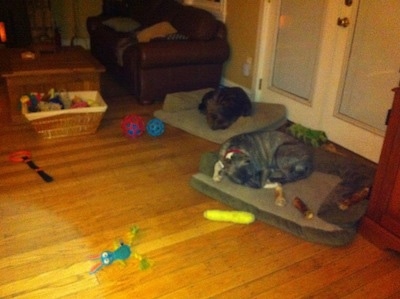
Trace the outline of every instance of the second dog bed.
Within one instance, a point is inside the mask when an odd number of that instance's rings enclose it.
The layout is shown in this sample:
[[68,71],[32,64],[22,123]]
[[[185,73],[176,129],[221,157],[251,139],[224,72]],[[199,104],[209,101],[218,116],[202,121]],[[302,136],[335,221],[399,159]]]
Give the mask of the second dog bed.
[[163,108],[154,112],[154,116],[160,119],[171,126],[179,128],[191,134],[216,143],[220,144],[233,136],[243,133],[264,129],[273,130],[278,128],[286,123],[286,110],[285,105],[253,102],[253,115],[246,117],[241,117],[231,126],[227,129],[223,130],[212,130],[208,127],[205,116],[198,111],[198,107],[204,94],[212,89],[202,89],[196,91],[172,93],[167,95],[164,101]]

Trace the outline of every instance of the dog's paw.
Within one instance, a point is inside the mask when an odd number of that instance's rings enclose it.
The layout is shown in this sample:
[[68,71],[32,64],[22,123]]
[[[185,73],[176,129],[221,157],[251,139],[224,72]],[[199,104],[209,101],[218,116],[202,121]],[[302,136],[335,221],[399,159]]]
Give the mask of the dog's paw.
[[222,171],[224,167],[223,163],[221,161],[217,161],[214,166],[213,181],[215,182],[219,182],[221,181],[223,177],[222,175]]
[[268,180],[263,187],[263,188],[268,189],[274,189],[278,187],[279,185],[280,187],[280,184],[276,182],[272,182]]

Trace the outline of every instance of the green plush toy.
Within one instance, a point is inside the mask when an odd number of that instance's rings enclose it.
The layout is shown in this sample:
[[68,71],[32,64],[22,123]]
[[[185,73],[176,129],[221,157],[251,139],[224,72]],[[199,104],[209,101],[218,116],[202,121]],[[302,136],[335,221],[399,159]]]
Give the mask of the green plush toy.
[[310,144],[314,147],[319,147],[323,144],[328,141],[328,139],[325,133],[325,132],[319,130],[315,130],[308,128],[305,127],[300,124],[294,124],[287,128],[287,132],[296,138],[303,141],[305,143]]

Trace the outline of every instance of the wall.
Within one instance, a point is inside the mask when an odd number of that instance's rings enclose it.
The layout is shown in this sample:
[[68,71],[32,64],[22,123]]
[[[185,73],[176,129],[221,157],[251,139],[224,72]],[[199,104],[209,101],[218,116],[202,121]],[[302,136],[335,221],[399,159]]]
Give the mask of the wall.
[[[261,8],[262,0],[253,0],[249,1],[237,0],[227,0],[227,9],[226,24],[228,32],[228,38],[231,50],[231,55],[224,68],[224,79],[230,84],[238,85],[251,90],[253,89],[255,69],[254,65],[257,51],[257,41],[259,17]],[[242,73],[242,68],[248,57],[252,58],[252,64],[250,76],[245,77]]]
[[86,47],[88,46],[88,34],[86,28],[86,21],[87,17],[97,15],[101,13],[102,0],[51,0],[52,11],[54,16],[55,22],[60,32],[63,44],[70,44],[74,38],[74,44],[80,44]]

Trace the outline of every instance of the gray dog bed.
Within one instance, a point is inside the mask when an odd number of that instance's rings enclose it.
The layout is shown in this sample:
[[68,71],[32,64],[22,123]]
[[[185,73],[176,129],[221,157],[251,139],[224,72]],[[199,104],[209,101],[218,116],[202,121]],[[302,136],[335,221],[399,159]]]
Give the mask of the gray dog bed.
[[264,103],[257,103],[253,102],[253,114],[248,117],[241,117],[231,126],[227,129],[223,130],[212,130],[208,127],[205,116],[198,111],[198,107],[204,94],[213,89],[202,89],[196,91],[172,93],[167,95],[164,101],[163,108],[154,112],[154,116],[166,123],[170,125],[181,129],[189,133],[219,144],[222,143],[231,137],[239,134],[264,129],[274,130],[286,123],[286,110],[285,105]]
[[[335,246],[342,246],[351,242],[355,236],[359,219],[363,216],[366,211],[368,201],[364,200],[344,211],[339,209],[337,204],[342,198],[360,190],[367,185],[371,187],[376,167],[359,162],[319,149],[315,149],[314,160],[315,171],[306,179],[283,185],[284,195],[288,202],[287,206],[281,207],[275,205],[274,189],[253,189],[232,183],[226,178],[221,182],[217,183],[212,180],[214,165],[218,158],[218,153],[206,153],[201,157],[199,173],[193,175],[190,184],[199,191],[228,205],[237,210],[252,212],[260,220],[312,242],[320,243]],[[314,213],[314,218],[306,219],[292,204],[292,200],[295,196],[300,197]]]

